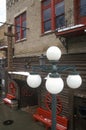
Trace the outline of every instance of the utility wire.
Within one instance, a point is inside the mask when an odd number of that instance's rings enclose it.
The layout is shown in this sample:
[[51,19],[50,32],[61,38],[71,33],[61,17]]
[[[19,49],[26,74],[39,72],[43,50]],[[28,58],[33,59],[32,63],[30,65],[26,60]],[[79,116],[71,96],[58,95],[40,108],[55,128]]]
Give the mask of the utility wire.
[[6,22],[0,22],[2,24],[4,24],[16,27],[24,28],[29,30],[29,28],[17,25],[8,23]]

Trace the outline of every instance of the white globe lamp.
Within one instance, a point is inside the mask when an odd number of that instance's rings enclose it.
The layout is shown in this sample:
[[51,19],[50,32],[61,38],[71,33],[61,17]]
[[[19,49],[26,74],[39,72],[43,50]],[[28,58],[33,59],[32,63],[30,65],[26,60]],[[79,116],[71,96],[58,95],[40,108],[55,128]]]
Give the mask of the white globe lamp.
[[50,46],[52,47],[49,47],[46,53],[47,59],[51,61],[58,61],[60,59],[61,55],[61,51],[58,47],[54,46]]
[[56,94],[60,93],[63,89],[64,85],[64,83],[62,79],[63,78],[58,77],[56,78],[50,77],[46,80],[46,84],[45,85],[48,92],[52,94]]
[[37,74],[30,74],[27,78],[27,83],[31,88],[35,88],[39,87],[42,81],[41,76]]
[[82,79],[80,75],[69,75],[67,78],[67,85],[71,88],[75,89],[80,87],[82,83]]

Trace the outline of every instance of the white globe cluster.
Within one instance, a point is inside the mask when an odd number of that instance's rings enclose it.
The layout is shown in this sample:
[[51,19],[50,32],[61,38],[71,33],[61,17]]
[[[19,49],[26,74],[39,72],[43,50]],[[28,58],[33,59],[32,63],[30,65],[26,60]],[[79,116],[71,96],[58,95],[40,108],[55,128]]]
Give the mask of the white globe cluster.
[[[48,92],[52,94],[56,94],[60,93],[63,89],[64,87],[64,83],[61,77],[51,77],[48,75],[47,79],[46,77],[46,81],[45,85]],[[48,60],[53,61],[57,61],[59,60],[61,56],[61,52],[59,48],[55,46],[53,46],[49,48],[48,49],[46,53],[46,57],[47,55]],[[74,89],[80,87],[82,83],[82,79],[81,79],[80,75],[69,75],[67,78],[67,84],[69,87]],[[27,80],[27,84],[32,88],[36,88],[40,86],[42,81],[42,80],[41,76],[37,74],[33,75],[29,74],[31,75],[28,75]]]

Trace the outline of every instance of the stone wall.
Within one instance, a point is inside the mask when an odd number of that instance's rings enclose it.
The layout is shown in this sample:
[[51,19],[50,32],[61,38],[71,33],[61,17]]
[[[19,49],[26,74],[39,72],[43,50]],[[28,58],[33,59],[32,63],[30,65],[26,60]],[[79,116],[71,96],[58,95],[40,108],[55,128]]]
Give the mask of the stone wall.
[[25,11],[27,12],[27,28],[30,28],[28,29],[27,29],[27,33],[26,40],[24,40],[20,42],[18,42],[14,44],[15,56],[19,57],[31,55],[39,55],[43,53],[45,53],[45,52],[49,46],[53,45],[57,45],[58,46],[62,49],[63,53],[67,53],[66,52],[64,47],[58,38],[56,38],[55,34],[51,32],[52,33],[47,33],[43,35],[41,33],[41,2],[39,0],[35,1],[37,0],[31,0],[33,1],[29,0],[28,1],[26,0],[23,0],[19,1],[14,3],[16,4],[12,4],[11,7],[7,8],[7,22],[10,23],[14,23],[14,18],[20,14]]

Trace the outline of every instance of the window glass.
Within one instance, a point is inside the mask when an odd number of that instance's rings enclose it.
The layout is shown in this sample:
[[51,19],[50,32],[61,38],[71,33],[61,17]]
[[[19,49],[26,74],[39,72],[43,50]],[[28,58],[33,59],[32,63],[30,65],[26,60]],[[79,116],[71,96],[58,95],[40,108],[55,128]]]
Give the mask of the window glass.
[[20,38],[20,24],[16,24],[16,40],[19,40]]
[[64,10],[65,12],[64,5],[64,0],[56,0],[55,2],[52,0],[52,3],[51,0],[44,0],[42,3],[42,7],[41,5],[42,9],[42,32],[43,32],[51,30],[56,30],[54,29],[59,28],[65,26],[65,18],[64,13],[65,15]]
[[22,38],[26,38],[26,12],[24,12],[24,13],[19,15],[19,16],[15,18],[15,22],[16,28],[15,26],[16,37],[16,41],[19,40],[24,39]]
[[64,14],[63,16],[57,17],[56,20],[56,28],[60,28],[64,26],[65,26],[65,19]]
[[65,22],[64,11],[64,1],[60,2],[55,5],[55,9],[56,19],[56,28],[60,28],[64,26],[65,26]]
[[26,31],[24,29],[22,36],[23,34],[23,38],[26,38]]
[[80,15],[82,16],[86,16],[86,0],[80,0]]
[[[25,38],[26,36],[26,28],[22,28],[22,38]],[[26,21],[23,21],[22,26],[22,27],[26,27]]]
[[16,27],[16,32],[20,32],[20,24],[17,24]]
[[50,4],[51,0],[45,0],[43,3],[44,6],[48,6]]
[[56,3],[55,10],[56,16],[60,15],[64,13],[64,2],[65,1],[61,2],[57,4]]
[[81,6],[86,4],[86,0],[80,0]]
[[22,30],[25,30],[26,28],[26,21],[23,21],[22,24],[22,28],[23,26]]
[[[51,28],[51,8],[50,4],[47,8],[43,8],[42,12],[43,10],[43,14],[42,18],[43,16],[43,22],[42,20],[44,33],[45,31],[49,31]],[[52,0],[47,0],[42,3],[47,6],[51,1]]]
[[45,32],[51,30],[51,21],[46,21],[48,22],[45,22],[44,26],[44,30]]
[[51,17],[51,9],[49,8],[45,10],[44,10],[43,14],[44,12],[44,21],[50,19]]

